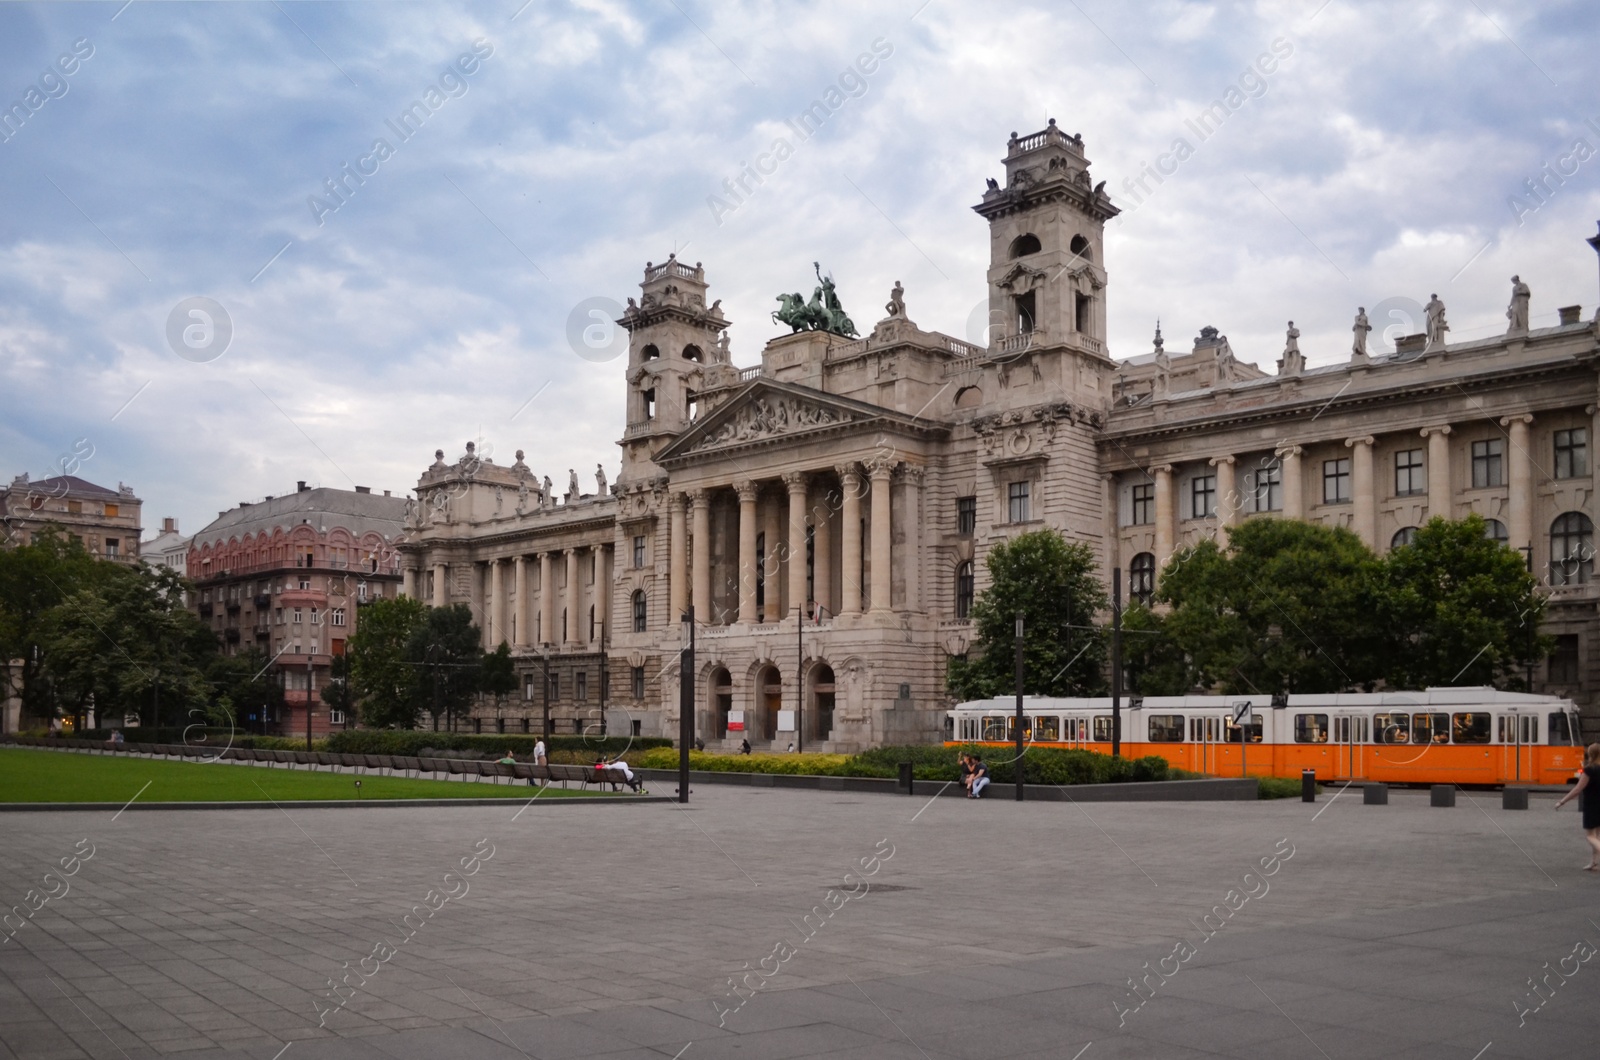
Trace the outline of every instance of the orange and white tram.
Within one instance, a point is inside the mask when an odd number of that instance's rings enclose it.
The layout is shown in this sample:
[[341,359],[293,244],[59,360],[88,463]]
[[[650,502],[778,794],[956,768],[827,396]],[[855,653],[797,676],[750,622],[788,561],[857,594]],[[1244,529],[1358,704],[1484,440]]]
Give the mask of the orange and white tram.
[[[1221,777],[1251,775],[1299,778],[1304,769],[1314,769],[1320,780],[1365,780],[1415,784],[1452,783],[1480,785],[1571,783],[1584,755],[1578,715],[1570,699],[1481,688],[1446,687],[1414,692],[1217,696],[1129,697],[1121,709],[1121,754],[1129,759],[1156,754],[1174,767]],[[1075,699],[1027,696],[1024,700],[1023,741],[1037,747],[1079,748],[1110,754],[1112,735],[1112,705],[1109,697]],[[1015,743],[1015,698],[1002,697],[960,704],[946,714],[946,745]],[[1232,722],[1237,706],[1248,703],[1250,712],[1240,726]]]

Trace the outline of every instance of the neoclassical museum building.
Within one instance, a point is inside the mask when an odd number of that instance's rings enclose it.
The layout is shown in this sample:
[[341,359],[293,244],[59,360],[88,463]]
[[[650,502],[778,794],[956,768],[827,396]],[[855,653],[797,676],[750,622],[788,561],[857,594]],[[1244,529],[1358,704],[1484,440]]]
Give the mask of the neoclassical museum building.
[[[474,718],[485,731],[538,729],[547,707],[557,733],[605,723],[609,732],[676,733],[684,613],[694,614],[696,731],[711,745],[748,738],[756,748],[835,750],[935,738],[941,733],[946,659],[970,646],[969,606],[984,584],[987,549],[1013,535],[1047,526],[1088,544],[1142,596],[1172,552],[1257,513],[1348,527],[1379,552],[1395,546],[1433,515],[1482,514],[1495,537],[1526,553],[1552,601],[1546,628],[1558,645],[1535,682],[1594,710],[1600,667],[1593,572],[1594,458],[1600,330],[1573,305],[1554,327],[1528,329],[1526,287],[1514,293],[1504,336],[1451,344],[1435,299],[1426,333],[1399,338],[1393,353],[1368,352],[1365,317],[1357,319],[1348,363],[1307,369],[1291,332],[1275,375],[1236,360],[1225,335],[1205,326],[1188,351],[1168,352],[1158,333],[1151,350],[1119,361],[1106,349],[1105,225],[1119,210],[1091,176],[1082,141],[1051,123],[1044,131],[1008,140],[1004,172],[974,208],[991,230],[989,347],[921,329],[908,317],[898,283],[882,318],[864,338],[806,329],[771,340],[749,368],[730,363],[726,320],[699,264],[651,263],[619,323],[630,335],[619,480],[583,494],[574,474],[562,499],[523,462],[501,464],[471,450],[449,463],[442,451],[422,474],[400,546],[404,590],[436,605],[466,602],[478,613],[487,644],[509,643],[525,682],[519,695]],[[812,305],[835,305],[830,282]]]

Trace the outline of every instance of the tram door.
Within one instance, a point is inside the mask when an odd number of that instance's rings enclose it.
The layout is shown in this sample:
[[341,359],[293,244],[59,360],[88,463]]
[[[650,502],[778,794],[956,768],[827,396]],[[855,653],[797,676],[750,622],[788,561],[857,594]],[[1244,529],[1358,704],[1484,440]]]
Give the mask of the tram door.
[[1214,717],[1190,717],[1191,764],[1189,768],[1199,772],[1213,775],[1218,774],[1217,745],[1221,738],[1222,719]]
[[1538,725],[1539,719],[1537,714],[1525,714],[1513,709],[1497,718],[1497,734],[1503,750],[1502,779],[1507,781],[1535,780],[1534,749],[1539,743]]
[[1345,779],[1359,779],[1365,776],[1365,747],[1368,736],[1368,717],[1363,716],[1335,716],[1334,721],[1334,740],[1336,744],[1336,767]]

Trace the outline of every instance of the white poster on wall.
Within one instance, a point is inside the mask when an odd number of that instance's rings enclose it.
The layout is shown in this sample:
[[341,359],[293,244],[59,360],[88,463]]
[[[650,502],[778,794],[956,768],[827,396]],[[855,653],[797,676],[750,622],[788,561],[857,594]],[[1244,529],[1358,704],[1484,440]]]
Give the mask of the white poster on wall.
[[780,709],[778,712],[778,721],[777,730],[780,732],[794,732],[796,729],[795,716],[796,712],[792,709]]
[[728,716],[728,725],[727,727],[729,732],[742,732],[744,729],[744,711],[729,711]]

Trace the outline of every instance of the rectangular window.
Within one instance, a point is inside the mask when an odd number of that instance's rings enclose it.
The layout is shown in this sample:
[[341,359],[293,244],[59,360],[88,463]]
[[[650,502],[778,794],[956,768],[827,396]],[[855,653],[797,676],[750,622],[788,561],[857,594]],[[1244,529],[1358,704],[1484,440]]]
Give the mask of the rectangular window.
[[1054,716],[1034,718],[1034,740],[1055,742],[1060,740],[1059,718]]
[[302,609],[297,607],[292,609],[292,621],[299,624],[302,620]]
[[1568,479],[1588,476],[1589,472],[1587,453],[1587,428],[1576,428],[1554,431],[1554,454],[1555,460],[1554,477],[1558,479]]
[[333,626],[341,627],[345,625],[345,608],[334,608],[330,610],[330,619]]
[[1329,714],[1297,714],[1295,718],[1294,737],[1296,743],[1327,743],[1329,736]]
[[109,518],[119,517],[120,508],[118,504],[114,503],[106,503],[104,506],[104,515]]
[[1225,726],[1225,741],[1235,743],[1242,742],[1242,734],[1248,730],[1248,738],[1250,743],[1260,743],[1263,739],[1263,719],[1261,714],[1252,712],[1246,725],[1241,727],[1233,724],[1231,717],[1223,719]]
[[637,569],[645,566],[645,546],[646,540],[643,535],[635,535],[632,540],[632,545],[633,567]]
[[310,620],[312,625],[321,625],[321,613],[319,609],[313,608],[310,611]]
[[1108,742],[1112,741],[1113,719],[1111,715],[1095,715],[1093,719],[1093,741],[1098,742]]
[[1013,482],[1008,485],[1009,521],[1013,523],[1022,523],[1030,520],[1030,489],[1031,483],[1025,482]]
[[82,501],[70,500],[67,503],[67,511],[72,514],[82,514]]
[[120,538],[105,538],[105,553],[107,557],[117,557],[120,553]]
[[1154,523],[1154,483],[1146,483],[1131,486],[1131,525],[1148,525]]
[[1410,744],[1410,715],[1403,713],[1380,713],[1373,716],[1373,729],[1375,742],[1381,744]]
[[1184,738],[1185,716],[1177,714],[1161,714],[1159,715],[1150,715],[1148,719],[1149,742],[1183,742]]
[[1491,439],[1471,443],[1473,488],[1490,488],[1503,486],[1503,441],[1499,439]]
[[579,671],[575,676],[575,699],[579,702],[587,702],[588,698],[588,692],[587,671]]
[[1486,714],[1455,714],[1451,717],[1450,738],[1458,743],[1488,743],[1490,739],[1490,716]]
[[1574,730],[1571,725],[1571,718],[1565,711],[1560,712],[1553,712],[1548,715],[1548,740],[1550,745],[1557,746],[1570,746],[1575,744],[1573,736]]
[[1347,503],[1351,502],[1351,459],[1347,457],[1323,462],[1323,500],[1324,504]]
[[309,578],[305,577],[298,578],[298,588],[301,590],[311,590],[311,582]]
[[643,699],[645,695],[645,668],[641,666],[632,666],[631,671],[631,692],[634,699]]
[[976,521],[976,496],[964,496],[956,498],[956,531],[959,536],[970,536],[975,533]]
[[1395,496],[1419,495],[1426,492],[1426,479],[1422,449],[1411,449],[1395,453]]
[[1547,679],[1550,684],[1567,686],[1579,684],[1579,639],[1577,634],[1562,634],[1556,636],[1554,647],[1548,661]]
[[554,702],[558,700],[560,696],[560,673],[552,672],[548,674],[548,683],[547,694],[550,701]]
[[1191,517],[1197,519],[1210,518],[1216,514],[1216,475],[1200,475],[1191,480]]
[[1014,720],[1003,715],[987,716],[982,717],[981,739],[985,741],[1003,741],[1006,737],[1008,720]]
[[1413,716],[1412,741],[1420,746],[1431,743],[1440,744],[1449,742],[1450,718],[1447,713],[1415,713]]
[[975,595],[975,584],[974,565],[970,561],[959,564],[956,574],[955,597],[955,618],[963,620],[969,618]]
[[345,722],[345,715],[342,710],[332,709],[329,713],[329,721],[331,725],[343,725]]
[[1282,464],[1275,460],[1270,465],[1255,472],[1255,483],[1253,492],[1256,512],[1282,511],[1283,507]]

